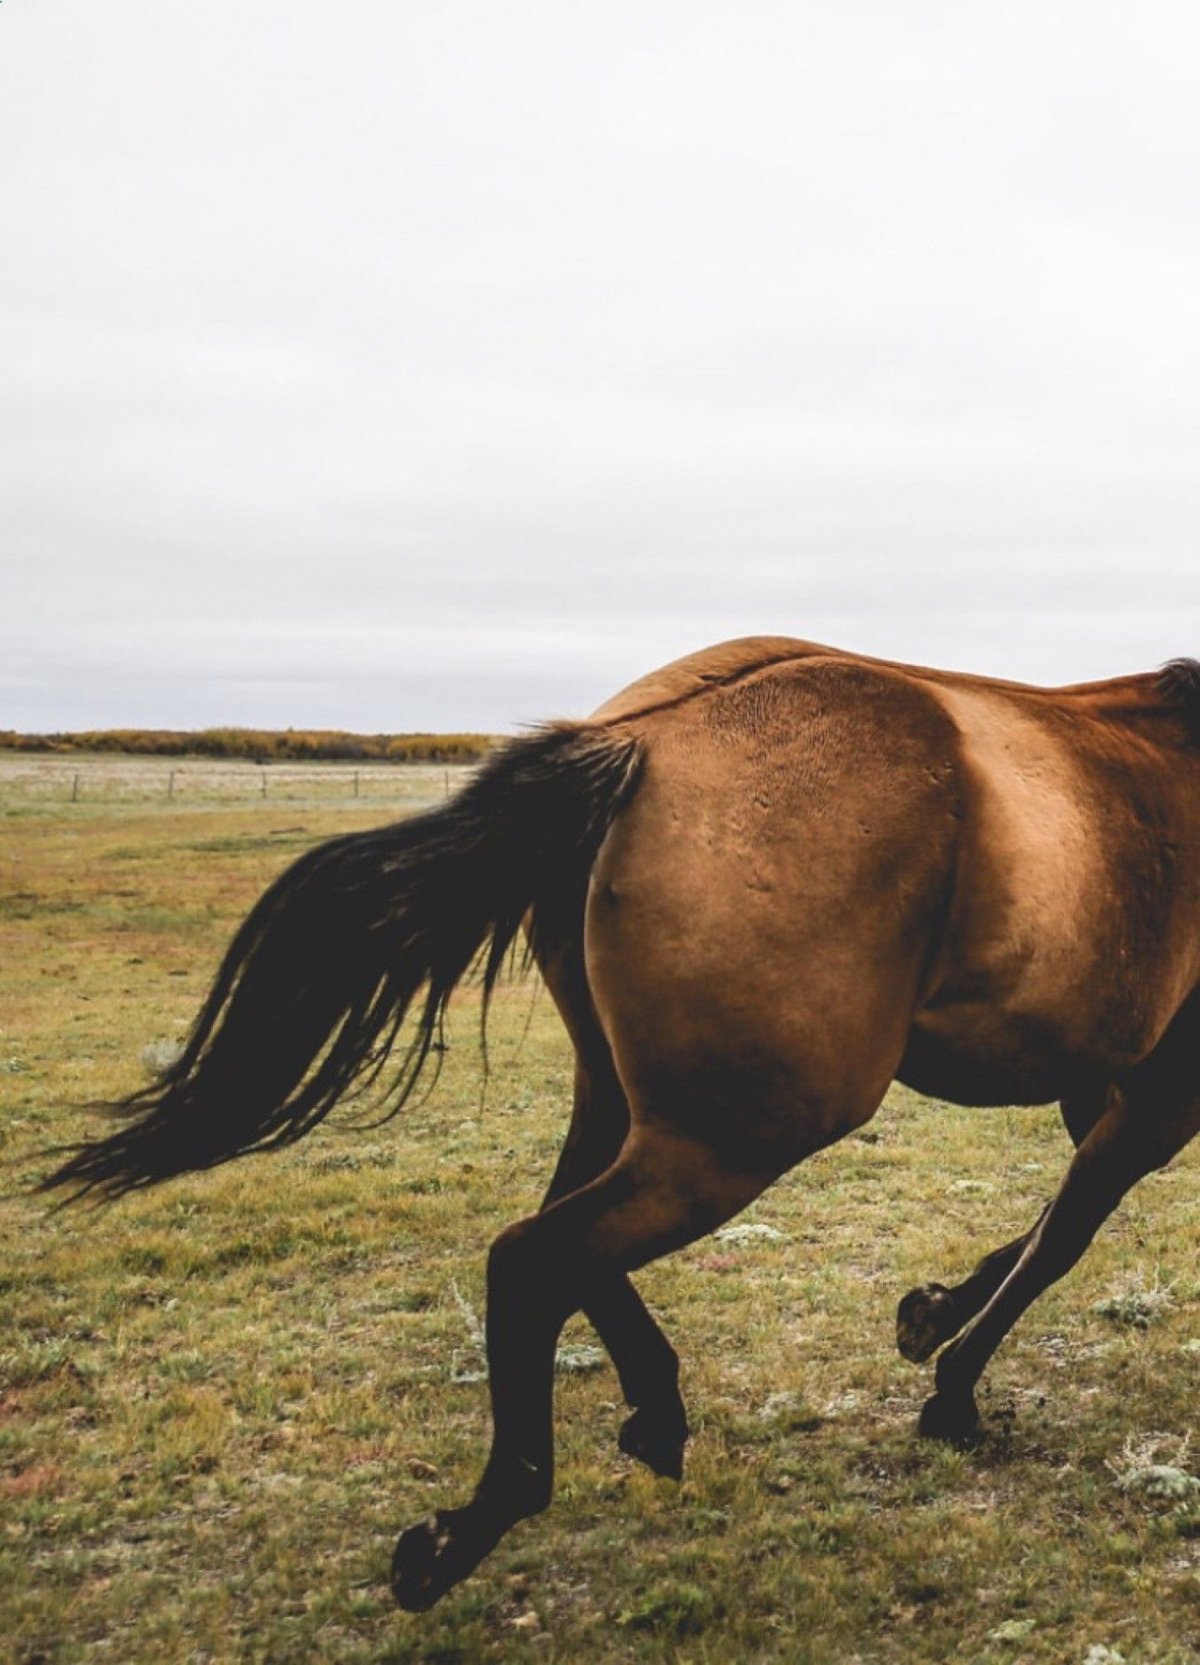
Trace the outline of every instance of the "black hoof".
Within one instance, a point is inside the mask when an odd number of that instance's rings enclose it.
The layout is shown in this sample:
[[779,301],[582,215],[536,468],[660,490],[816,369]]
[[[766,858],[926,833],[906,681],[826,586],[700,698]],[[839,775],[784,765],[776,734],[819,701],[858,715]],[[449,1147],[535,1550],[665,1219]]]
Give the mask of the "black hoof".
[[502,1529],[485,1532],[471,1529],[468,1520],[469,1510],[439,1512],[402,1533],[394,1551],[391,1570],[391,1589],[398,1605],[409,1612],[423,1612],[433,1606],[445,1593],[469,1574],[495,1545],[502,1533]]
[[621,1427],[618,1439],[619,1449],[648,1467],[657,1475],[678,1481],[683,1478],[684,1452],[688,1431],[684,1416],[655,1416],[644,1407],[634,1411]]
[[953,1396],[943,1393],[937,1393],[926,1401],[921,1411],[917,1430],[922,1437],[938,1440],[963,1451],[974,1446],[979,1442],[979,1417],[973,1395]]
[[956,1332],[953,1310],[953,1298],[949,1290],[940,1284],[932,1283],[913,1290],[903,1297],[898,1306],[896,1320],[897,1346],[901,1355],[910,1362],[919,1363],[926,1361],[947,1340]]
[[396,1544],[391,1567],[391,1587],[395,1600],[402,1609],[415,1612],[425,1611],[432,1606],[448,1586],[434,1576],[442,1541],[437,1516],[431,1517],[402,1533]]

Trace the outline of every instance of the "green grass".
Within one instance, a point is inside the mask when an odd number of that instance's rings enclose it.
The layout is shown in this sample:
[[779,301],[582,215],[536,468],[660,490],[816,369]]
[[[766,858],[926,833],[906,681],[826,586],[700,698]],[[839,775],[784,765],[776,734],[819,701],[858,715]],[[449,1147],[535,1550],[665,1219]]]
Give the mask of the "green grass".
[[[917,1440],[913,1423],[930,1378],[893,1352],[893,1305],[914,1282],[954,1278],[1033,1219],[1064,1166],[1068,1145],[1052,1111],[963,1112],[896,1089],[872,1126],[777,1185],[745,1218],[781,1235],[705,1241],[638,1277],[678,1349],[695,1432],[684,1485],[656,1481],[616,1453],[620,1396],[610,1367],[563,1373],[558,1387],[559,1493],[551,1513],[518,1528],[474,1577],[423,1618],[396,1613],[385,1585],[396,1530],[474,1485],[489,1426],[476,1337],[486,1246],[497,1230],[536,1205],[566,1124],[571,1057],[546,995],[527,983],[499,991],[492,1036],[492,1077],[482,1096],[473,995],[457,1002],[448,1064],[435,1096],[386,1128],[325,1127],[297,1149],[184,1180],[102,1212],[56,1214],[21,1196],[0,1211],[0,1635],[15,1661],[762,1661],[1079,1661],[1100,1644],[1135,1662],[1200,1658],[1200,1509],[1120,1483],[1136,1456],[1200,1471],[1186,1441],[1193,1429],[1200,1309],[1195,1157],[1144,1183],[1075,1274],[1036,1305],[995,1361],[982,1402],[988,1436],[967,1456]],[[372,806],[149,806],[95,801],[0,816],[0,1151],[10,1192],[45,1169],[39,1149],[88,1125],[66,1106],[137,1084],[142,1051],[182,1033],[233,925],[266,881],[309,840],[379,819]],[[568,1344],[592,1340],[576,1321]]]

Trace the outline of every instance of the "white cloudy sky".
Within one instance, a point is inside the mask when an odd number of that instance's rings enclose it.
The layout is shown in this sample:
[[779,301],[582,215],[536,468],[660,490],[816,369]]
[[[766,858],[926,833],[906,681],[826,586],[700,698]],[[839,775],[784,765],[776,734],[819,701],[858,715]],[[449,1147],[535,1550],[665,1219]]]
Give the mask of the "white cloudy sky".
[[543,714],[584,711],[642,670],[710,640],[761,630],[1052,682],[1116,673],[1200,648],[1200,15],[1192,4],[953,0],[606,0],[603,5],[452,0],[217,0],[2,0],[0,26],[0,727],[240,723],[371,728],[504,728]]

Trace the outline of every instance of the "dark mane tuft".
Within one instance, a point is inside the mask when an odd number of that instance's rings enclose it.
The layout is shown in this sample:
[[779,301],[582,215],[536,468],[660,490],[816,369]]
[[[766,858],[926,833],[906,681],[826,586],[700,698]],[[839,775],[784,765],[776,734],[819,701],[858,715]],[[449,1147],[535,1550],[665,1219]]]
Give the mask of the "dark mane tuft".
[[1165,664],[1158,673],[1157,686],[1160,697],[1167,703],[1182,711],[1196,740],[1200,743],[1200,661],[1185,657],[1172,660]]

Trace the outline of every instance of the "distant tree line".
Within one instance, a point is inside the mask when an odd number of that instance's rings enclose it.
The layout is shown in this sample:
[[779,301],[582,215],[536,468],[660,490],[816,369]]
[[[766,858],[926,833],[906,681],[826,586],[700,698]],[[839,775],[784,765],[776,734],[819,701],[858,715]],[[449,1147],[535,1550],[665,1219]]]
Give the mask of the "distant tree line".
[[470,763],[482,759],[495,743],[494,737],[478,734],[385,734],[363,735],[340,731],[268,731],[240,728],[219,728],[196,731],[152,730],[112,730],[34,735],[0,730],[0,749],[41,753],[93,752],[242,759],[260,762],[338,760],[389,763],[425,762],[438,763]]

